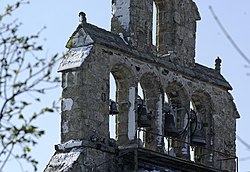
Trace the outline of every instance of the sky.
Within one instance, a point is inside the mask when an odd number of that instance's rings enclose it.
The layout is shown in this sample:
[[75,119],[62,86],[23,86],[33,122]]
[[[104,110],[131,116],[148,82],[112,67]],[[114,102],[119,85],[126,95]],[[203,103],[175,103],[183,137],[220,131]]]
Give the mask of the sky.
[[[196,56],[196,62],[214,69],[215,60],[218,55],[222,60],[222,67],[221,72],[224,77],[229,81],[233,88],[230,92],[233,96],[238,110],[241,116],[237,121],[237,135],[241,137],[246,143],[250,144],[250,135],[247,130],[250,130],[250,110],[249,106],[250,90],[250,64],[247,63],[231,44],[216,22],[209,8],[211,6],[231,37],[245,54],[250,58],[250,49],[249,45],[250,35],[250,0],[240,0],[236,1],[230,0],[195,0],[201,16],[201,21],[198,22],[197,31]],[[23,23],[23,25],[20,31],[24,34],[37,33],[44,25],[48,28],[42,32],[41,41],[44,45],[47,54],[53,54],[57,52],[66,52],[65,45],[71,35],[78,25],[79,21],[78,14],[81,10],[86,13],[88,22],[110,31],[111,9],[111,0],[67,0],[55,1],[47,0],[37,1],[31,0],[31,3],[22,7],[13,15]],[[37,124],[46,131],[46,135],[40,140],[38,145],[33,149],[32,154],[40,162],[37,170],[42,172],[54,152],[54,145],[60,143],[60,114],[56,113],[55,114],[45,115],[37,121]],[[239,158],[239,172],[250,172],[250,150],[243,144],[237,140],[237,155]],[[60,98],[61,92],[61,88],[59,88],[49,93],[48,97],[44,97],[45,102],[51,96]],[[6,172],[20,171],[14,161],[6,167]],[[0,1],[0,10],[7,3],[16,2],[13,0],[7,2]],[[54,75],[61,75],[55,71]]]

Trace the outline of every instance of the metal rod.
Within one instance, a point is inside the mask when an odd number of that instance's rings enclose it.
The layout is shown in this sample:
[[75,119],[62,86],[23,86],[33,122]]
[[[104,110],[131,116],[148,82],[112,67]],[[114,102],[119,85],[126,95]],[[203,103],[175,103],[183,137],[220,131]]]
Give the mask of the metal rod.
[[[202,149],[207,150],[213,152],[213,156],[216,152],[219,156],[229,157],[228,158],[218,159],[217,161],[221,162],[219,163],[219,167],[221,170],[222,166],[222,161],[233,160],[233,159],[237,161],[236,164],[236,168],[237,172],[238,172],[238,158],[237,156],[226,153],[221,152],[217,150],[211,149],[204,147],[203,146]],[[167,136],[168,145],[167,152],[168,156],[170,152],[170,140],[173,141],[178,141],[176,142],[187,144],[190,148],[191,144],[190,142],[189,142],[174,138],[168,138]],[[137,129],[139,132],[140,134],[140,131],[147,133],[150,133],[151,134],[160,136],[165,137],[164,135],[149,131],[145,131],[147,130],[141,128]],[[195,146],[197,147],[201,147],[202,146]]]

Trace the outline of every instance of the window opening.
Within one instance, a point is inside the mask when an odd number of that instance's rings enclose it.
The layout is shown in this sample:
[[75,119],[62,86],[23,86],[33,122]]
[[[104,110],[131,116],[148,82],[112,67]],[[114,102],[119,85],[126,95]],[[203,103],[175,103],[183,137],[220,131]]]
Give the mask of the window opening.
[[[194,160],[195,156],[195,153],[194,148],[190,146],[190,159],[191,161],[195,161],[195,158]],[[193,102],[191,100],[190,103],[190,110],[194,110]]]
[[175,118],[174,113],[171,103],[171,102],[167,94],[165,92],[164,95],[164,104],[163,108],[164,122],[164,145],[165,153],[166,153],[172,156],[176,156],[173,147],[173,143],[172,136],[166,136],[170,134],[166,132],[170,131],[169,130],[167,130],[175,127],[176,116]]
[[191,160],[195,162],[203,162],[206,154],[203,149],[203,148],[206,144],[206,139],[204,135],[204,131],[203,124],[201,117],[201,111],[200,107],[198,110],[194,105],[191,109],[190,114],[190,134],[191,152]]
[[[117,114],[112,114],[112,112],[109,116],[109,128],[110,138],[113,139],[117,140],[116,122]],[[116,103],[116,85],[115,80],[112,74],[110,72],[110,108],[112,107],[112,103]],[[117,106],[116,107],[117,109]]]
[[[138,136],[139,142],[137,143],[142,144],[140,145],[144,147],[145,145],[145,132],[143,130],[145,129],[142,127],[138,127]],[[144,101],[145,99],[144,100],[144,95],[143,90],[140,83],[138,85],[138,98],[139,98]],[[138,101],[137,104],[139,103]]]
[[152,43],[155,47],[156,45],[156,36],[157,28],[156,30],[157,26],[157,19],[156,21],[157,17],[157,9],[154,1],[153,6],[153,21],[152,36]]

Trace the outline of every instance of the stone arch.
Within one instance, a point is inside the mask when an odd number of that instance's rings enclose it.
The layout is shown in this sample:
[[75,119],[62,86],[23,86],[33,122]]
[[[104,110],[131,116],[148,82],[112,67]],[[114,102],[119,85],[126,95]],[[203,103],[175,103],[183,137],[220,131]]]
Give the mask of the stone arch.
[[214,106],[210,95],[205,91],[201,90],[197,90],[191,95],[191,99],[193,103],[194,107],[196,111],[203,114],[202,117],[205,121],[203,121],[209,123],[208,119],[210,114],[212,113],[213,109]]
[[[213,106],[214,108],[213,102],[210,95],[206,91],[202,90],[197,90],[192,94],[191,98],[193,105],[194,110],[199,114],[201,120],[202,126],[202,128],[201,133],[204,138],[205,136],[206,144],[206,148],[210,149],[211,151],[213,148],[213,144],[214,140],[213,135],[213,120],[212,115],[214,110]],[[198,148],[197,147],[194,153],[195,160],[196,162],[207,163],[210,165],[213,163],[213,157],[208,157],[210,156],[210,152],[207,150],[205,150],[201,147]]]
[[110,71],[113,76],[115,80],[116,86],[116,101],[118,105],[119,113],[116,118],[116,129],[117,141],[118,145],[124,145],[128,144],[133,140],[134,140],[136,136],[135,113],[135,106],[136,94],[135,89],[136,91],[135,83],[136,83],[134,74],[132,70],[127,66],[124,64],[117,63],[112,66]]
[[135,76],[131,68],[125,64],[117,63],[112,66],[110,71],[114,77],[116,81],[116,87],[117,85],[118,89],[120,89],[124,87],[128,87],[128,86],[136,84],[135,83],[135,81],[134,76]]
[[[145,102],[151,117],[151,127],[147,128],[146,131],[145,144],[146,148],[156,151],[163,151],[163,146],[162,142],[163,138],[162,137],[163,133],[162,126],[163,125],[162,120],[162,115],[163,95],[163,91],[162,86],[160,82],[160,79],[153,73],[147,72],[142,75],[140,79],[140,82],[143,90]],[[150,134],[152,133],[158,133],[156,134]]]

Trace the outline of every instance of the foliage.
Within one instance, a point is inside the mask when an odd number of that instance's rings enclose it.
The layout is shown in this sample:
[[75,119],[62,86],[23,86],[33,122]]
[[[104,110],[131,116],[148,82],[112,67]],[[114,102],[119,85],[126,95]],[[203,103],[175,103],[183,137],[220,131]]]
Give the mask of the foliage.
[[21,168],[23,168],[21,164],[25,161],[29,164],[33,165],[35,171],[37,171],[37,160],[30,154],[32,146],[36,145],[38,140],[45,132],[36,126],[35,123],[38,117],[46,113],[52,113],[58,108],[54,102],[50,107],[39,108],[34,106],[38,103],[42,103],[40,97],[48,91],[57,87],[59,82],[59,78],[53,77],[52,72],[53,68],[58,60],[60,59],[57,54],[50,58],[40,57],[43,51],[43,46],[38,44],[38,42],[41,32],[44,28],[38,33],[30,35],[20,35],[19,31],[22,24],[16,19],[12,20],[14,12],[24,4],[30,3],[28,1],[22,0],[18,0],[15,4],[9,5],[6,7],[4,12],[0,13],[0,140],[0,171],[2,171],[10,159],[15,159],[19,163]]

